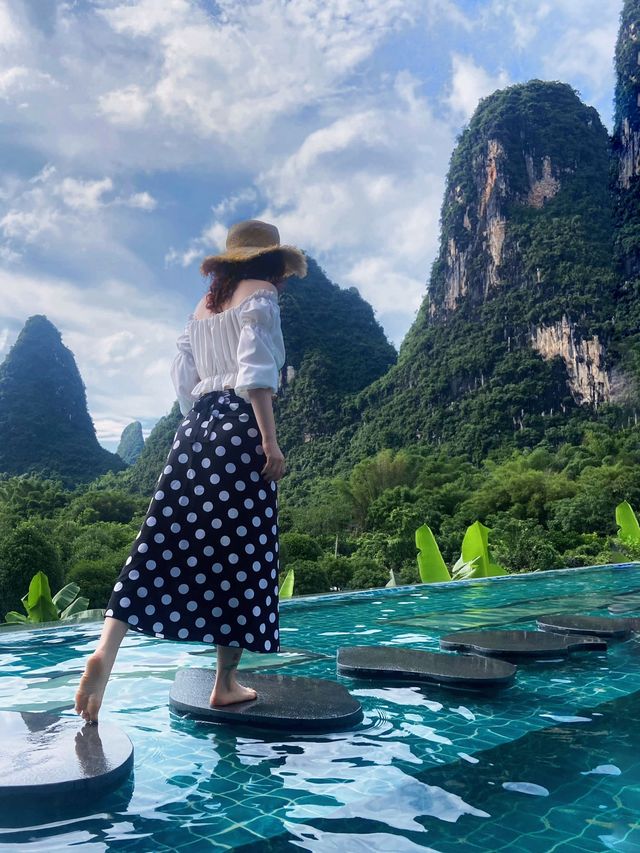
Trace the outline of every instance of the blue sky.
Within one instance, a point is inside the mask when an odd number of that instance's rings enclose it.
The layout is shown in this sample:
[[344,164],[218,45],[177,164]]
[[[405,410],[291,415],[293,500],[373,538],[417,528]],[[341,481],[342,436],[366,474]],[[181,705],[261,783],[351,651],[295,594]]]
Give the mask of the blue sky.
[[622,0],[212,0],[0,0],[0,360],[6,355],[29,315],[43,313],[55,324],[74,353],[86,387],[89,408],[101,445],[115,451],[122,428],[138,418],[146,436],[176,398],[168,371],[185,319],[206,288],[198,269],[200,258],[222,248],[229,224],[252,216],[276,223],[285,243],[294,243],[315,257],[335,284],[355,287],[372,306],[390,341],[398,348],[422,300],[439,239],[439,216],[448,163],[456,139],[481,98],[506,85],[535,78],[570,82],[612,131],[614,81],[613,58]]

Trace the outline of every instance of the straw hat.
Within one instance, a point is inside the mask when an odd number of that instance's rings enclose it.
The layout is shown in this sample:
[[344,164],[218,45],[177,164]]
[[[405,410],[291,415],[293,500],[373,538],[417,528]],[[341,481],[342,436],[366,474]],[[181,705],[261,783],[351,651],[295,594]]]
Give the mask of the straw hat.
[[226,249],[224,253],[208,256],[202,261],[200,269],[203,275],[209,274],[215,265],[215,261],[244,261],[277,250],[281,252],[285,261],[285,278],[294,275],[304,277],[307,272],[307,263],[306,258],[302,251],[293,246],[280,244],[280,237],[278,229],[274,225],[255,219],[251,219],[236,223],[229,229],[226,240]]

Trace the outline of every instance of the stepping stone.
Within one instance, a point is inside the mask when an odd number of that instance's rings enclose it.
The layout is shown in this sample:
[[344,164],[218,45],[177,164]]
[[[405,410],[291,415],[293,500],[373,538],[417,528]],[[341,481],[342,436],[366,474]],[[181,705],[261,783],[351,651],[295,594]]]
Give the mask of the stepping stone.
[[0,716],[1,747],[0,752],[0,807],[5,808],[28,803],[35,798],[48,804],[59,797],[91,799],[113,788],[125,780],[133,768],[133,745],[128,736],[117,726],[104,722],[79,724],[80,718],[66,718],[52,713],[1,711]]
[[558,614],[539,616],[536,620],[539,630],[578,635],[585,634],[597,637],[619,639],[627,638],[635,631],[634,624],[635,620],[592,616]]
[[178,671],[170,691],[170,704],[177,712],[187,716],[219,723],[237,724],[291,731],[332,731],[359,723],[363,718],[363,711],[360,703],[340,684],[332,680],[272,674],[261,674],[244,669],[239,675],[240,682],[245,686],[254,688],[258,694],[257,698],[218,707],[208,705],[215,681],[215,669],[190,667]]
[[337,655],[337,670],[339,674],[359,678],[377,678],[406,680],[433,683],[445,686],[464,688],[502,688],[514,683],[517,667],[508,662],[475,656],[462,656],[419,650],[407,647],[367,646],[339,647]]
[[489,656],[506,657],[552,658],[560,656],[565,656],[574,651],[602,651],[607,649],[607,642],[594,636],[571,637],[549,632],[518,630],[487,630],[485,631],[467,631],[452,633],[440,639],[441,649],[476,653]]
[[614,613],[623,613],[636,611],[640,610],[640,593],[636,590],[628,593],[623,593],[615,597],[613,602],[608,607],[609,612]]

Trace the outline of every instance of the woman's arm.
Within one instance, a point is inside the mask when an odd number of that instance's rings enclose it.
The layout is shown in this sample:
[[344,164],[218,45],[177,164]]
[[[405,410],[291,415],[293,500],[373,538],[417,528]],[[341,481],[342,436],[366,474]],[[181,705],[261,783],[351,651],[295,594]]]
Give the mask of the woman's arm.
[[286,469],[285,459],[277,443],[275,422],[272,401],[272,388],[252,388],[247,390],[262,437],[262,446],[265,453],[266,461],[261,473],[268,481],[277,481],[281,479]]

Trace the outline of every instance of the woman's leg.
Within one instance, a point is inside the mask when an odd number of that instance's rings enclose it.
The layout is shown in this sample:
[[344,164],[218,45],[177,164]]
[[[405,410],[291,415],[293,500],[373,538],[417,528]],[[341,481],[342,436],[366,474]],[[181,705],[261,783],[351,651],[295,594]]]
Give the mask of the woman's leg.
[[257,698],[257,692],[252,688],[245,687],[239,684],[236,679],[236,670],[242,654],[243,649],[239,647],[229,647],[217,645],[217,661],[216,678],[210,701],[210,705],[224,705]]
[[81,714],[87,722],[97,722],[104,692],[114,663],[123,638],[130,626],[118,619],[105,616],[102,632],[96,649],[88,659],[75,699],[75,709],[77,714]]

